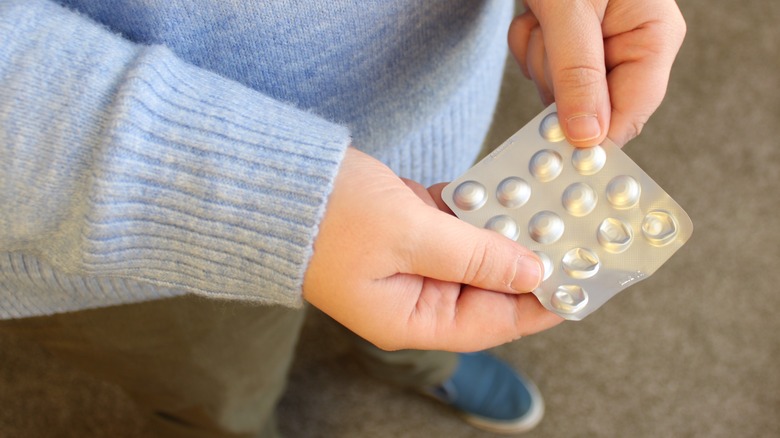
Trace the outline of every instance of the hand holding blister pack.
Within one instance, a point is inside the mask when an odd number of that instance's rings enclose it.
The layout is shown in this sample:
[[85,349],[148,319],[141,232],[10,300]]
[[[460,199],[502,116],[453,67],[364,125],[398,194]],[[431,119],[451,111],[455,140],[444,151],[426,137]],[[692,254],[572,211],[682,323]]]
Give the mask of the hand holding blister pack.
[[474,225],[494,230],[534,251],[544,263],[544,281],[533,293],[547,309],[568,320],[581,320],[625,288],[650,276],[690,238],[694,226],[687,214],[671,197],[619,148],[607,140],[598,147],[576,148],[567,142],[558,121],[555,105],[551,105],[489,155],[443,189],[442,198],[459,218]]

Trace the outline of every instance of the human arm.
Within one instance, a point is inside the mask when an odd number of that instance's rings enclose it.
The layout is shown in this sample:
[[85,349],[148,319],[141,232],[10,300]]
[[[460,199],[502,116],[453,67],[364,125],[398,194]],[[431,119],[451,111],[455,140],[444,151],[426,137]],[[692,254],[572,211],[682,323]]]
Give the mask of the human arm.
[[560,1],[528,0],[526,12],[515,19],[510,28],[508,38],[510,48],[526,76],[534,81],[544,103],[556,102],[563,129],[571,143],[578,146],[595,145],[607,137],[621,146],[637,135],[664,97],[672,64],[685,35],[685,23],[674,0],[582,0]]
[[[181,60],[165,47],[134,44],[86,18],[46,0],[11,0],[0,3],[0,251],[33,256],[51,266],[55,275],[30,290],[46,289],[46,296],[34,297],[25,289],[3,290],[3,315],[22,316],[158,298],[157,292],[167,289],[213,297],[230,298],[290,306],[301,306],[300,286],[332,183],[351,135],[347,129]],[[80,279],[127,279],[139,287],[111,289],[110,281],[92,289],[90,280],[80,286]],[[1,274],[27,279],[28,274],[9,270]],[[22,309],[12,303],[17,298],[25,301]]]
[[[51,2],[15,0],[2,4],[2,62],[3,166],[0,247],[4,253],[36,257],[51,266],[56,274],[47,293],[59,294],[61,307],[34,308],[42,303],[36,300],[21,313],[64,311],[158,298],[162,288],[207,296],[290,306],[300,306],[302,283],[306,298],[364,337],[388,348],[480,349],[553,325],[558,319],[544,311],[532,295],[514,296],[538,284],[539,264],[534,255],[499,235],[464,224],[414,194],[422,195],[373,159],[348,149],[349,132],[341,127],[187,63],[163,47],[136,45]],[[3,289],[1,306],[6,314],[20,290]],[[376,177],[390,198],[364,191]],[[29,267],[1,274],[24,278]],[[143,286],[130,290],[123,287],[127,279]],[[516,267],[521,258],[532,265],[528,271]],[[463,282],[493,290],[481,291]],[[516,290],[508,287],[516,276]]]

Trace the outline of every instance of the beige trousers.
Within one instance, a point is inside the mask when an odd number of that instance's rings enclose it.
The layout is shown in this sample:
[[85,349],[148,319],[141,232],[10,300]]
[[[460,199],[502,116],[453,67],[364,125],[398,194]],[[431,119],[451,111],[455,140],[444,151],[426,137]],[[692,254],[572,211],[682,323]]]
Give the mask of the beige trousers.
[[[0,330],[9,331],[40,344],[52,354],[124,389],[148,418],[150,433],[165,437],[278,437],[274,419],[275,407],[285,388],[286,380],[306,311],[272,306],[259,306],[186,296],[176,298],[48,316],[0,322]],[[345,330],[351,339],[359,361],[370,374],[403,386],[418,387],[440,383],[453,374],[457,363],[457,355],[448,352],[412,351],[384,352]]]

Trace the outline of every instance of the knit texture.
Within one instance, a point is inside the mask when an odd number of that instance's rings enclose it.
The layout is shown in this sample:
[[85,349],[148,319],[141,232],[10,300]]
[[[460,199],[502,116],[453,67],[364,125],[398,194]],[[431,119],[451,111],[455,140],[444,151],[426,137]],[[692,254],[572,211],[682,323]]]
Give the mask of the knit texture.
[[489,125],[505,56],[505,32],[511,12],[511,2],[480,4],[445,2],[325,2],[123,1],[71,0],[66,7],[46,0],[8,0],[0,3],[0,292],[0,317],[21,317],[139,301],[187,293],[299,307],[303,277],[340,161],[350,143],[382,160],[400,175],[428,184],[453,178],[471,165]]

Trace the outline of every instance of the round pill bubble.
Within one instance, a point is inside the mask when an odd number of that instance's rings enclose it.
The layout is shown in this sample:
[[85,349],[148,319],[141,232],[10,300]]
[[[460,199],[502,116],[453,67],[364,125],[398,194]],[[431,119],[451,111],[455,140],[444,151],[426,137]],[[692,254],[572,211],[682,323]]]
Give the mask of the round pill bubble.
[[597,233],[597,238],[600,244],[608,251],[612,253],[620,253],[626,250],[630,245],[633,240],[633,231],[630,225],[619,219],[611,217],[603,220],[599,226]]
[[578,148],[573,152],[572,159],[572,166],[582,175],[593,175],[600,171],[604,166],[606,162],[606,153],[602,147],[597,146],[586,148]]
[[543,211],[536,214],[530,219],[528,227],[529,233],[532,239],[539,243],[546,244],[553,243],[560,239],[564,231],[564,223],[558,215],[549,211]]
[[539,151],[532,156],[529,165],[529,170],[531,174],[541,182],[546,182],[551,181],[558,177],[562,170],[562,159],[560,154],[552,150],[547,149]]
[[566,252],[562,259],[562,266],[564,271],[571,277],[577,279],[585,279],[593,277],[598,271],[600,267],[600,262],[598,256],[591,250],[584,248],[575,248]]
[[593,211],[597,203],[597,196],[594,190],[588,185],[584,183],[573,183],[564,190],[562,197],[562,203],[565,209],[571,214],[576,217],[581,217],[586,215]]
[[560,125],[558,117],[556,112],[552,112],[543,118],[542,122],[540,124],[540,135],[548,141],[551,142],[559,142],[565,139],[564,133]]
[[542,263],[544,271],[543,276],[543,280],[541,281],[545,281],[552,275],[553,267],[552,262],[549,256],[545,253],[541,251],[534,251],[539,258]]
[[677,222],[671,214],[663,210],[655,210],[648,213],[645,217],[642,223],[642,231],[645,238],[652,244],[658,246],[663,246],[673,241],[677,234],[678,230]]
[[552,295],[551,300],[551,305],[559,312],[567,314],[573,314],[583,309],[588,304],[588,295],[586,291],[579,286],[575,285],[560,285]]
[[453,199],[457,207],[465,211],[475,210],[483,206],[487,199],[487,191],[483,185],[475,181],[466,181],[457,186],[453,193]]
[[615,208],[622,209],[630,208],[637,204],[640,198],[641,188],[639,184],[633,177],[626,175],[621,175],[613,178],[608,184],[606,190],[607,199]]
[[508,208],[516,208],[525,204],[529,199],[531,195],[531,189],[529,184],[524,180],[518,177],[509,177],[500,182],[497,188],[496,195],[499,202],[504,206]]
[[493,217],[485,224],[485,228],[495,231],[512,240],[516,240],[519,236],[519,229],[515,221],[510,217],[506,215],[499,215]]

